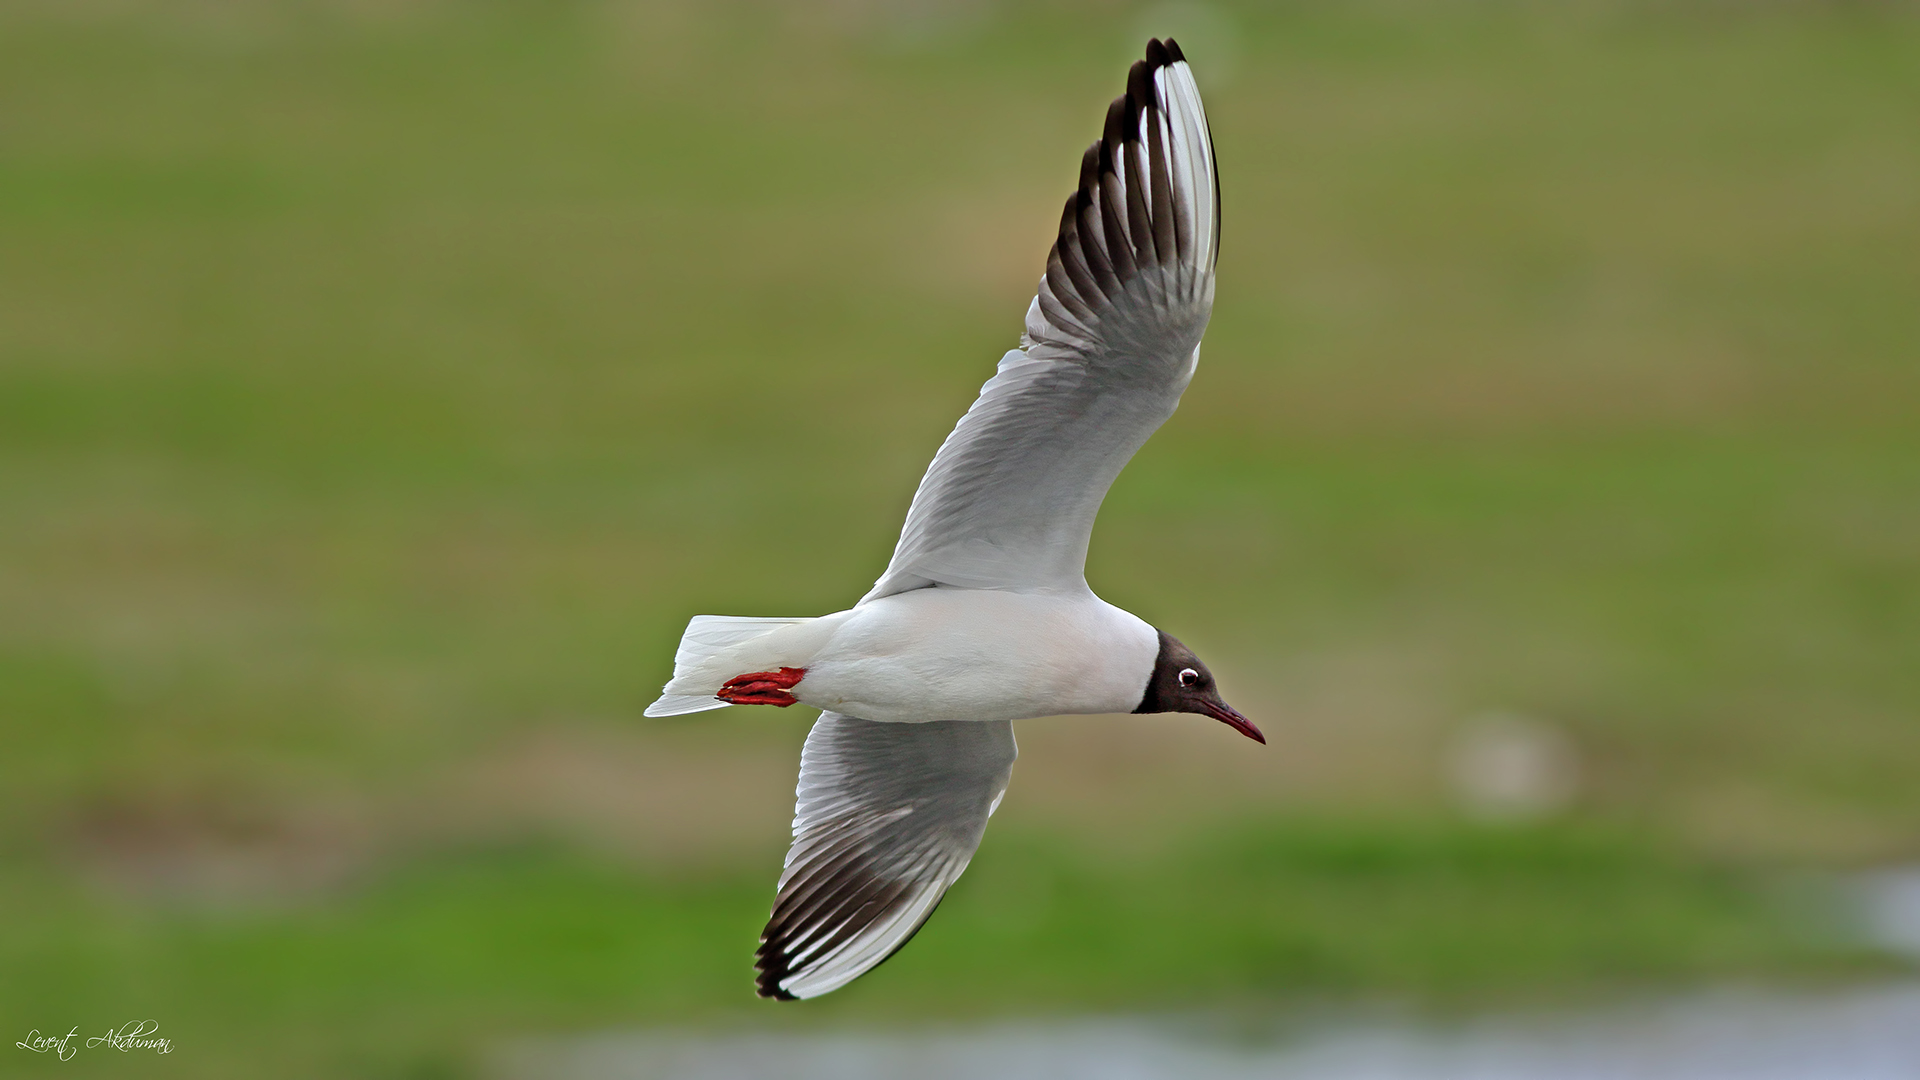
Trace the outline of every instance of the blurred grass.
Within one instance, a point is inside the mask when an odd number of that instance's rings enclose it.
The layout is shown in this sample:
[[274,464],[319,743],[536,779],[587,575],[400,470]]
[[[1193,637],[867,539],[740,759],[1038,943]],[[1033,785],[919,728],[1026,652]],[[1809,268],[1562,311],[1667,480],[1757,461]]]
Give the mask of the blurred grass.
[[[198,1036],[167,1067],[248,1073],[272,1052],[238,1035],[255,1023],[339,1073],[370,1073],[499,1028],[701,1018],[737,994],[778,853],[799,717],[642,723],[685,615],[823,613],[849,604],[879,572],[922,466],[1017,330],[1079,154],[1147,32],[1187,34],[1221,151],[1227,232],[1202,377],[1107,501],[1088,573],[1097,590],[1193,643],[1276,740],[1264,755],[1189,725],[1027,724],[1020,780],[968,881],[911,950],[822,1016],[980,1008],[1009,987],[1024,1005],[1128,1007],[1290,992],[1461,994],[1535,986],[1824,970],[1838,954],[1799,937],[1757,884],[1780,872],[1920,854],[1920,18],[1906,4],[1488,3],[1141,9],[1106,3],[718,5],[331,0],[306,4],[16,1],[0,7],[0,826],[3,1015],[22,1031],[142,1004]],[[1440,762],[1462,721],[1518,710],[1568,733],[1582,756],[1574,823],[1504,834],[1455,825]]]

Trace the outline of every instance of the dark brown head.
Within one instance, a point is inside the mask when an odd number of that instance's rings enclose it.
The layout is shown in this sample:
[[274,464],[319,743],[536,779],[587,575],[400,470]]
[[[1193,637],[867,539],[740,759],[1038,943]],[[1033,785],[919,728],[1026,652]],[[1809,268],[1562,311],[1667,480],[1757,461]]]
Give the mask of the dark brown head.
[[1159,634],[1159,650],[1155,665],[1136,713],[1188,712],[1206,715],[1223,722],[1255,741],[1265,744],[1264,736],[1254,724],[1225,703],[1209,670],[1190,650],[1162,630]]

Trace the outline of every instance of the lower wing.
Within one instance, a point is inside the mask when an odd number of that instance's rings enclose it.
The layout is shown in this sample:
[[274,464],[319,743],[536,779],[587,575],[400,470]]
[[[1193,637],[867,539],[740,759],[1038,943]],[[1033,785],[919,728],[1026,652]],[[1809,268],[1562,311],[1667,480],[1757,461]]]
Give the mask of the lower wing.
[[912,937],[967,866],[1008,784],[1017,752],[1010,721],[879,723],[828,712],[819,717],[803,749],[792,844],[756,958],[759,996],[785,999],[812,998],[839,988],[886,960]]

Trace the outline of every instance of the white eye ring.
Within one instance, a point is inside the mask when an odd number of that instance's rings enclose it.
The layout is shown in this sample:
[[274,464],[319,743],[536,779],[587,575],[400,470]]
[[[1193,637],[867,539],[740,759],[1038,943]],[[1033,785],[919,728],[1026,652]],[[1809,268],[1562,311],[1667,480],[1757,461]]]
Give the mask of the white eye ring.
[[1192,668],[1184,668],[1179,672],[1178,677],[1179,683],[1184,687],[1191,687],[1197,684],[1200,677],[1198,672]]

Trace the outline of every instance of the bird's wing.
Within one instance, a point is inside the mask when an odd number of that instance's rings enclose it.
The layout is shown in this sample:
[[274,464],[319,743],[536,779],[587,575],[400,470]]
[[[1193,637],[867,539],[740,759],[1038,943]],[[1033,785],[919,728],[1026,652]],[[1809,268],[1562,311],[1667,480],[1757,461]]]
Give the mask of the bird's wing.
[[1196,83],[1176,44],[1154,40],[1129,73],[1127,93],[1109,107],[1103,136],[1083,157],[1078,190],[1069,199],[1036,296],[1028,312],[1021,348],[1010,352],[940,449],[918,488],[888,569],[862,601],[932,585],[1011,589],[1063,590],[1084,588],[1084,562],[1094,518],[1111,483],[1138,448],[1171,415],[1192,374],[1213,301],[1220,202],[1211,139]]
[[816,722],[803,749],[792,844],[756,958],[759,995],[786,999],[815,997],[839,988],[891,956],[919,929],[969,862],[1007,787],[1017,752],[1010,721],[894,723],[873,722],[827,712]]

